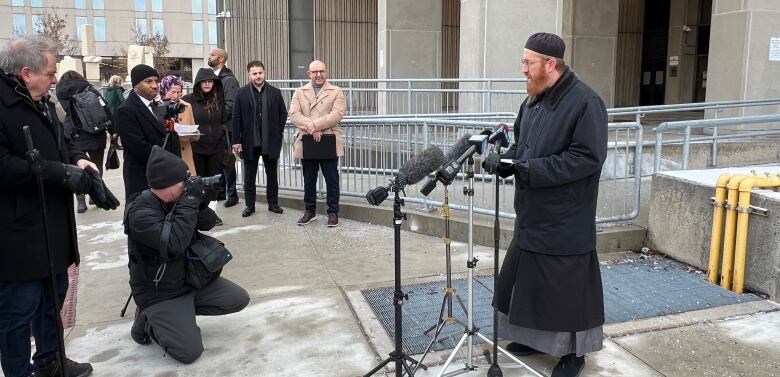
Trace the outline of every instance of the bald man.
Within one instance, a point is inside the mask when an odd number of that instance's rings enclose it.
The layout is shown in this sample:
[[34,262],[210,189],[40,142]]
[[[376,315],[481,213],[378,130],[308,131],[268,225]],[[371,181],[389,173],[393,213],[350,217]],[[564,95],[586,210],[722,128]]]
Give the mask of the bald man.
[[[228,59],[228,54],[224,49],[216,48],[209,53],[207,60],[208,64],[214,71],[221,81],[225,98],[225,110],[228,115],[225,124],[227,132],[228,140],[232,140],[232,130],[230,126],[232,117],[232,111],[236,95],[240,86],[237,80],[231,70],[225,66]],[[226,200],[224,204],[225,207],[232,207],[238,203],[238,197],[236,187],[236,174],[235,165],[223,168],[223,177],[226,184]],[[226,145],[227,151],[224,153],[231,153],[230,146]]]

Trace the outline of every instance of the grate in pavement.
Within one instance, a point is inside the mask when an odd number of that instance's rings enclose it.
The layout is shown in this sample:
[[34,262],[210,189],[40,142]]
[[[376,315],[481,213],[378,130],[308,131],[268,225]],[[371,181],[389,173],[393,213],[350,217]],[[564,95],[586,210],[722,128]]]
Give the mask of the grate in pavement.
[[[601,265],[601,272],[603,285],[606,323],[615,323],[762,299],[754,294],[738,295],[708,282],[705,275],[689,269],[683,265],[668,259],[654,257],[622,263]],[[425,331],[432,326],[436,325],[443,298],[444,281],[404,285],[401,290],[410,297],[402,306],[403,349],[410,354],[421,354],[433,338],[433,331],[426,335]],[[475,276],[474,289],[474,323],[487,338],[492,337],[492,296],[493,276]],[[361,291],[390,337],[394,339],[395,324],[393,300],[393,286]],[[449,323],[444,328],[432,350],[452,349],[463,334],[463,327],[456,323]],[[465,307],[467,295],[467,279],[454,279],[453,284]],[[467,315],[456,299],[453,303],[453,316],[465,323]]]

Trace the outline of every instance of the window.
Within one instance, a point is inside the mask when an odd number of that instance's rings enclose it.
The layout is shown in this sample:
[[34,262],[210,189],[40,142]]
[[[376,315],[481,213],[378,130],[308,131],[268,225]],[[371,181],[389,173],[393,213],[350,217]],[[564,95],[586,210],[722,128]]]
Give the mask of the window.
[[201,21],[192,21],[192,35],[193,43],[196,44],[202,44],[203,42],[203,22]]
[[13,14],[13,28],[12,30],[15,35],[22,35],[26,34],[26,22],[25,15],[23,14]]
[[105,17],[94,17],[93,19],[94,31],[95,41],[99,41],[103,42],[106,41],[106,36]]
[[75,0],[74,5],[75,8],[78,9],[86,9],[86,0]]
[[164,27],[163,20],[161,19],[152,19],[152,35],[158,35],[162,36],[165,35],[164,31]]
[[93,7],[93,9],[105,9],[104,0],[94,0],[92,1]]
[[43,22],[42,15],[32,15],[31,17],[32,25],[32,29],[33,33],[35,33],[39,34],[43,32]]
[[77,40],[81,41],[82,39],[82,26],[88,23],[87,17],[76,17],[76,22]]
[[12,6],[24,6],[24,0],[12,0]]
[[136,19],[135,26],[136,29],[136,33],[144,34],[144,35],[148,34],[147,24],[147,20],[145,19]]
[[208,24],[209,39],[208,43],[212,45],[216,45],[217,43],[217,30],[216,21],[209,21]]
[[42,0],[31,0],[30,5],[32,7],[43,7]]
[[216,0],[207,0],[208,15],[209,14],[216,14]]
[[192,13],[198,13],[198,14],[202,13],[203,8],[202,5],[202,0],[192,0]]
[[145,11],[146,9],[146,0],[136,0],[134,1],[135,5],[135,11]]
[[162,12],[162,0],[152,0],[152,11],[155,12]]

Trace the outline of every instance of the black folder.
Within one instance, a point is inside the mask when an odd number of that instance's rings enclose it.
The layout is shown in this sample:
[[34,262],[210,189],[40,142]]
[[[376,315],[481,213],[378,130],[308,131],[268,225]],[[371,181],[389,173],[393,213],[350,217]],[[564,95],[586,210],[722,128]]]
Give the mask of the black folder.
[[305,133],[302,137],[303,159],[337,159],[336,140],[336,134],[322,134],[319,142],[315,142],[313,136]]

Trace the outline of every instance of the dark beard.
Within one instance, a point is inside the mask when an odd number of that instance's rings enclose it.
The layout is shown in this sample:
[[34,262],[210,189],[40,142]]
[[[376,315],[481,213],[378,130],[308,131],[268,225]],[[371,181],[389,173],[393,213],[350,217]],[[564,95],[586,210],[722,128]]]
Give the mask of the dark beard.
[[207,64],[213,69],[217,64],[216,62],[213,62],[209,60],[207,60]]

